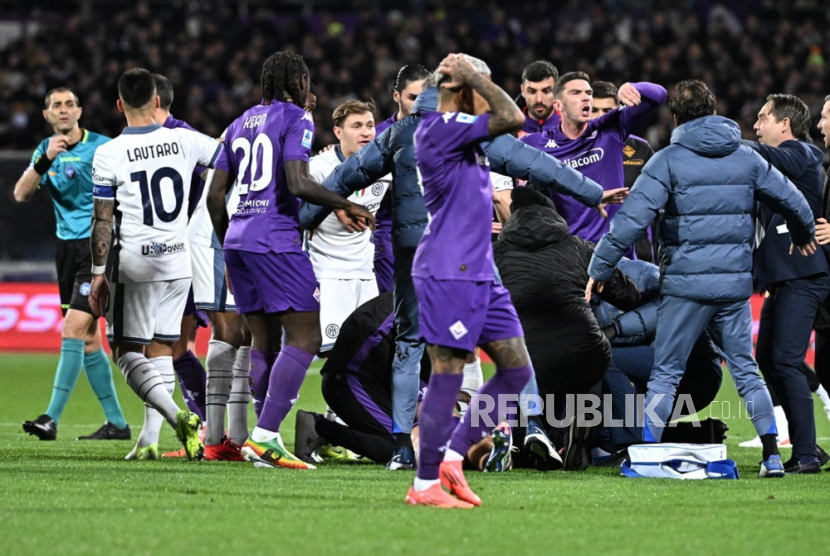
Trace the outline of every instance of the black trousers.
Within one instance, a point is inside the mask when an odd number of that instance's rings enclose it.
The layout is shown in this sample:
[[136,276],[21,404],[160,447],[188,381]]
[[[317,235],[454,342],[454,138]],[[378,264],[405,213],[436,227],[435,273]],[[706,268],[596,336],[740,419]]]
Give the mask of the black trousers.
[[391,413],[391,393],[381,385],[373,383],[371,378],[346,372],[332,371],[323,374],[322,383],[322,393],[328,405],[348,426],[324,419],[317,420],[315,428],[317,433],[331,444],[346,448],[377,463],[384,464],[390,460],[395,448],[395,439],[391,431],[392,418]]
[[776,284],[769,289],[770,295],[765,301],[762,309],[757,343],[756,356],[760,369],[768,383],[773,386],[789,422],[789,435],[793,445],[793,456],[811,458],[816,457],[816,435],[813,400],[807,378],[801,370],[816,315],[820,306],[830,291],[830,282],[826,276],[821,278],[793,280]]

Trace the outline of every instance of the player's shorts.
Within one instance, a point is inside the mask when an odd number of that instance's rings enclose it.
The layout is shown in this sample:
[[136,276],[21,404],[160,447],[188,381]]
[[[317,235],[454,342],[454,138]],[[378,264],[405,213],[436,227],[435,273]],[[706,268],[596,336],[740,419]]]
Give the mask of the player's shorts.
[[56,259],[56,267],[62,312],[65,317],[69,308],[93,315],[88,302],[92,277],[91,273],[92,261],[89,239],[63,240],[59,239],[57,244]]
[[267,314],[279,313],[291,310],[299,312],[316,312],[320,311],[319,296],[319,286],[311,263],[306,254],[301,252],[263,253],[226,249],[224,253],[229,275],[234,292],[237,311],[242,314],[263,312]]
[[494,341],[524,336],[522,327],[507,290],[501,285],[495,282],[477,282],[414,277],[414,284],[419,304],[421,338],[429,344],[461,349],[472,353],[476,346]]
[[225,263],[224,254],[222,250],[191,243],[191,258],[193,274],[192,283],[193,295],[196,309],[203,311],[228,312],[236,312],[233,295],[228,290],[225,278]]
[[153,339],[168,342],[179,340],[181,320],[191,282],[190,278],[168,281],[133,283],[111,283],[109,303],[106,314],[107,325],[106,332],[108,341],[117,344],[125,343],[148,345]]
[[332,349],[339,334],[341,325],[351,314],[358,307],[379,295],[377,283],[374,279],[350,279],[346,280],[336,279],[320,279],[320,322],[322,338],[321,353]]

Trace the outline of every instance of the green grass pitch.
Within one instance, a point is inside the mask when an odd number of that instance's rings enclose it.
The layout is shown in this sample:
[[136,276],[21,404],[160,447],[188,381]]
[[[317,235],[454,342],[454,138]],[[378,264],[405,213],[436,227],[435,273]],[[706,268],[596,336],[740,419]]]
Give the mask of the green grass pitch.
[[[468,511],[445,511],[405,506],[404,497],[412,472],[390,472],[371,464],[325,464],[310,472],[257,469],[246,463],[165,461],[157,462],[127,462],[122,459],[132,446],[126,442],[78,442],[74,437],[92,432],[104,419],[86,379],[81,378],[61,422],[57,442],[40,442],[22,432],[20,423],[41,413],[48,403],[57,356],[0,354],[0,553],[11,555],[213,554],[348,555],[582,554],[757,555],[824,551],[830,481],[828,474],[763,481],[755,478],[761,451],[737,448],[737,443],[754,435],[749,419],[737,416],[738,398],[729,380],[717,399],[731,404],[729,456],[738,462],[743,478],[737,481],[626,480],[610,469],[590,469],[583,473],[515,471],[498,475],[468,474],[469,483],[484,499],[482,507]],[[136,438],[142,422],[142,406],[119,375],[115,378],[120,398]],[[323,411],[319,374],[310,371],[297,407]],[[819,442],[830,445],[830,424],[820,408],[817,412]],[[178,448],[171,429],[162,432],[162,450]],[[293,445],[293,414],[282,431],[287,445]],[[729,405],[718,403],[710,412],[716,418]]]

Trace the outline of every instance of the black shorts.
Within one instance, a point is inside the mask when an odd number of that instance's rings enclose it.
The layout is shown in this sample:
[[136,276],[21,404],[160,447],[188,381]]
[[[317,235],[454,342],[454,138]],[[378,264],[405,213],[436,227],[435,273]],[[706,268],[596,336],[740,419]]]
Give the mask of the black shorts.
[[62,312],[65,316],[69,308],[92,314],[88,299],[92,277],[91,271],[92,261],[89,239],[63,240],[59,239],[57,244],[56,263]]

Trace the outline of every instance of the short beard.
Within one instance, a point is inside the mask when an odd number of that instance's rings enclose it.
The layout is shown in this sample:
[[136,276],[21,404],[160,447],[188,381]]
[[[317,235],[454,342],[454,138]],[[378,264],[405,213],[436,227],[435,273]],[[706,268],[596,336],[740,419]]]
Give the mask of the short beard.
[[530,112],[536,117],[541,120],[545,120],[549,118],[554,111],[553,105],[549,107],[545,107],[546,110],[547,111],[540,116],[532,109]]

